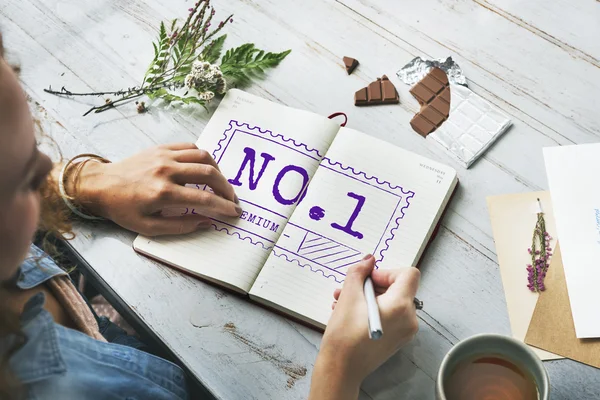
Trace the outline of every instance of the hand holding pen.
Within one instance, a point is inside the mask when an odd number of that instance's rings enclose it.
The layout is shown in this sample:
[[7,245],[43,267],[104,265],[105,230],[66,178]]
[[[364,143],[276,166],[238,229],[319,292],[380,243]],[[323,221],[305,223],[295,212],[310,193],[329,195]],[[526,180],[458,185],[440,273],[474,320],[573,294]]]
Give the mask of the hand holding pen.
[[[363,286],[365,298],[367,304],[369,336],[372,340],[379,340],[383,335],[383,329],[380,316],[379,307],[377,303],[375,290],[373,284],[372,278],[368,275]],[[423,310],[423,302],[414,296],[413,301],[416,310]]]
[[[346,373],[351,375],[343,377],[351,385],[362,380],[413,338],[418,329],[418,321],[416,316],[415,297],[421,273],[415,268],[406,268],[374,270],[375,260],[372,255],[367,255],[362,261],[350,268],[342,288],[335,290],[334,296],[336,300],[332,306],[334,310],[325,331],[313,375],[322,374],[328,378],[330,383],[333,378],[327,370],[332,364],[349,366]],[[367,277],[371,279],[381,322],[381,326],[385,328],[385,333],[377,341],[369,338],[368,308],[364,290]]]

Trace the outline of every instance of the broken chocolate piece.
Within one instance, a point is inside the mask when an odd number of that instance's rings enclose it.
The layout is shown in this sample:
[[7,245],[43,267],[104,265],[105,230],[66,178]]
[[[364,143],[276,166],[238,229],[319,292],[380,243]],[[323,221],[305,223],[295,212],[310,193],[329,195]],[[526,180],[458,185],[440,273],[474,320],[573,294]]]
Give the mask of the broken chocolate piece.
[[434,131],[449,117],[450,107],[450,88],[448,78],[445,72],[438,68],[433,68],[423,79],[410,89],[410,93],[416,98],[421,106],[419,113],[414,116],[410,123],[413,129],[422,136],[425,137],[429,134]]
[[381,78],[377,78],[377,80],[371,83],[366,87],[361,89],[355,93],[355,106],[361,106],[385,104],[395,104],[399,103],[399,97],[395,87],[389,80],[385,74]]
[[355,69],[359,64],[358,60],[357,60],[353,58],[344,56],[343,60],[347,72],[349,76]]

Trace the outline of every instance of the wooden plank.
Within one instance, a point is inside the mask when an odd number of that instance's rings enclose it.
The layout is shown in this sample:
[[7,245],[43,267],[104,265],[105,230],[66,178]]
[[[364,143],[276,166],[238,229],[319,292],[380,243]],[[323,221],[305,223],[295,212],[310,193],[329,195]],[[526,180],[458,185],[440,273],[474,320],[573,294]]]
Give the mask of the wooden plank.
[[[457,166],[462,185],[444,223],[445,227],[422,262],[423,280],[419,295],[427,302],[418,338],[365,382],[363,398],[433,397],[433,383],[440,360],[453,343],[474,333],[490,331],[508,333],[508,325],[484,198],[488,195],[546,187],[540,147],[588,140],[597,134],[561,115],[566,109],[562,100],[540,105],[539,95],[546,96],[548,88],[538,81],[527,90],[527,79],[506,68],[519,68],[553,44],[538,45],[531,39],[521,46],[531,54],[522,60],[510,59],[509,65],[487,53],[506,54],[500,37],[465,38],[463,22],[456,14],[471,10],[462,3],[450,11],[439,5],[452,19],[436,32],[428,20],[425,33],[413,26],[423,8],[408,21],[378,15],[370,4],[350,5],[312,0],[303,2],[235,1],[219,4],[219,13],[235,12],[236,23],[227,27],[229,47],[249,40],[269,49],[293,48],[291,56],[264,81],[251,86],[250,93],[325,115],[340,109],[349,113],[350,126],[424,155]],[[151,54],[150,44],[159,21],[177,16],[189,6],[182,0],[170,2],[131,0],[62,2],[55,0],[7,1],[0,10],[0,17],[7,44],[17,50],[24,69],[22,77],[27,91],[67,128],[71,135],[56,134],[67,155],[93,150],[117,160],[151,144],[182,140],[194,141],[209,117],[204,113],[172,113],[154,109],[150,115],[137,115],[132,107],[84,118],[80,115],[92,102],[61,99],[44,94],[41,89],[50,83],[83,90],[127,87],[139,81]],[[219,398],[303,398],[306,394],[320,335],[170,269],[133,254],[130,247],[133,236],[105,225],[95,229],[81,225],[75,246],[128,303]],[[475,91],[513,115],[515,127],[469,171],[462,170],[436,147],[414,134],[407,125],[418,106],[404,85],[393,79],[400,92],[401,106],[357,109],[352,106],[352,93],[384,72],[391,77],[397,68],[417,54],[447,54],[449,45],[461,47],[459,59]],[[585,395],[597,390],[592,386],[581,388],[569,382],[594,377],[594,370],[560,361],[549,368],[559,398],[567,398],[567,393]],[[519,39],[532,33],[484,8],[478,16],[491,21],[490,26]],[[346,76],[340,59],[343,55],[356,56],[362,63],[352,76]],[[288,367],[306,369],[306,374],[289,387]],[[571,94],[580,96],[579,107],[589,95],[580,88],[588,82],[584,76]],[[599,118],[584,108],[576,109],[594,124]],[[570,62],[558,57],[560,67],[577,72]],[[204,316],[206,322],[194,326],[189,319]],[[543,71],[547,79],[561,78],[547,68]],[[386,4],[396,18],[394,4]],[[235,333],[224,325],[234,323]],[[268,349],[261,355],[256,349]]]
[[[351,121],[357,121],[352,126],[388,140],[425,155],[443,159],[451,163],[456,164],[434,146],[425,142],[410,130],[407,123],[416,108],[409,112],[413,106],[405,106],[394,114],[392,119],[386,109],[371,109],[365,112],[352,108],[348,110]],[[110,140],[119,140],[111,138],[113,135],[120,136],[114,129],[103,124],[89,128],[98,139],[98,145],[103,146],[107,144],[106,148],[100,148],[101,153],[113,159],[122,158],[130,148],[136,149],[140,147],[138,136],[142,139],[141,143],[147,143],[149,138],[164,137],[160,136],[166,131],[173,134],[175,140],[180,140],[181,133],[169,126],[165,129],[163,123],[172,121],[170,115],[164,115],[159,126],[154,120],[133,114],[134,118],[127,121],[139,126],[139,133],[128,129],[127,136],[131,137],[135,134],[134,140],[135,144],[129,143],[125,146],[110,146]],[[490,186],[499,182],[507,182],[503,190],[518,191],[523,190],[521,183],[505,171],[506,165],[500,168],[482,161],[480,166],[475,169],[477,176],[469,175],[461,176],[462,184],[468,186],[471,179],[490,182]],[[290,93],[304,93],[303,97],[310,100],[300,104],[292,103],[302,108],[315,109],[315,104],[318,100],[316,111],[327,115],[331,110],[331,98],[318,98],[311,101],[312,86],[299,82],[286,91],[281,93],[280,87],[287,87],[281,82],[272,84],[268,81],[264,83],[268,86],[267,92],[275,93],[275,97],[290,98]],[[485,203],[478,198],[476,193],[460,190],[453,211],[460,209],[461,202],[469,205],[461,208],[469,213],[476,212],[480,215],[476,218],[449,218],[450,223],[455,220],[462,221],[473,220],[487,225],[487,212],[485,208]],[[313,85],[327,85],[327,79],[340,70],[339,60],[335,59],[322,60],[318,58],[310,58],[302,64],[310,65],[317,64],[320,70],[333,71],[329,73],[322,73],[321,82],[317,82]],[[93,58],[96,52],[91,44],[87,43],[78,44],[78,35],[70,35],[59,39],[70,41],[74,48],[73,53],[83,54],[85,58]],[[339,84],[350,89],[345,91],[346,97],[342,98],[338,94],[336,99],[344,108],[352,106],[346,104],[352,101],[351,94],[353,90],[352,85],[363,86],[372,78],[364,77],[362,82],[354,83],[339,79]],[[123,73],[114,73],[112,68],[101,73],[101,79],[114,82],[119,82],[123,85],[128,84],[120,77]],[[281,66],[281,70],[290,76],[297,76],[304,67],[298,67],[290,62]],[[72,67],[78,75],[84,76],[90,80],[96,79],[93,74],[89,72],[89,68],[78,67],[76,64]],[[38,90],[39,95],[43,97],[46,102],[58,102],[75,106],[69,100],[56,98],[45,95]],[[45,85],[43,75],[36,72],[28,73],[37,82],[33,86],[41,88]],[[485,244],[480,246],[481,250],[490,253],[487,249],[494,248],[489,235],[480,238]],[[530,161],[516,158],[514,152],[511,148],[507,153],[511,155],[510,160],[516,159],[519,164],[511,169],[516,170],[521,170],[520,166]],[[39,10],[40,19],[43,14],[48,23],[52,23],[52,17],[51,8]],[[480,227],[470,228],[466,226],[462,229],[467,234],[474,236],[483,229]],[[370,46],[369,40],[373,35],[365,36],[364,40],[354,42],[363,46]],[[306,74],[306,79],[313,82],[315,77],[319,77],[319,73],[310,71]],[[311,52],[310,47],[303,46],[300,40],[299,45],[294,48]],[[93,120],[89,119],[77,119],[77,124],[85,124]],[[408,96],[406,87],[399,87],[403,96]],[[538,176],[543,174],[540,154],[540,158]],[[134,28],[128,28],[124,20],[119,23],[128,31]],[[28,9],[26,15],[35,15],[35,9]],[[110,122],[110,116],[102,114],[100,118]],[[130,114],[135,111],[125,109],[121,112]],[[322,15],[328,15],[329,9],[324,9]],[[52,109],[53,105],[44,103],[47,108]],[[244,9],[245,13],[250,13],[252,9]],[[275,25],[274,30],[284,27]],[[293,36],[297,36],[297,31],[292,31]],[[22,23],[34,24],[28,20]],[[64,24],[56,22],[55,25],[60,26]],[[293,11],[300,13],[302,8]],[[61,69],[57,65],[56,72]],[[543,140],[547,139],[543,136],[539,136]],[[73,129],[80,129],[78,125]],[[92,21],[83,21],[87,24]],[[261,96],[263,91],[258,91]],[[377,121],[375,126],[372,121]],[[346,19],[346,23],[352,22]],[[103,53],[109,53],[106,49]],[[43,68],[49,69],[49,65]],[[54,34],[59,35],[60,31]],[[69,57],[76,57],[74,54]],[[294,68],[290,72],[289,68]],[[447,225],[452,229],[452,225]],[[495,178],[486,180],[490,177]],[[269,16],[272,22],[273,18]],[[346,78],[343,74],[342,78]]]
[[[416,48],[425,54],[437,57],[455,56],[471,82],[492,89],[495,94],[512,102],[519,98],[524,99],[522,110],[540,123],[577,142],[589,142],[596,139],[600,130],[600,125],[593,107],[581,94],[590,92],[597,93],[600,85],[600,69],[589,63],[573,57],[563,49],[474,2],[441,2],[434,0],[421,1],[408,7],[401,2],[349,0],[339,0],[348,8],[378,25],[384,27],[408,48]],[[491,81],[496,84],[492,87],[487,84]],[[559,14],[563,10],[555,9]]]
[[[100,270],[104,278],[118,294],[130,301],[130,305],[187,366],[198,374],[211,391],[219,398],[266,398],[304,398],[308,390],[309,380],[321,335],[252,304],[238,297],[179,273],[167,267],[150,262],[131,252],[129,244],[131,237],[114,228],[102,226],[92,230],[82,225],[74,245],[85,252],[86,259]],[[378,398],[381,391],[398,394],[400,389],[425,394],[433,394],[433,381],[441,358],[450,347],[449,340],[440,340],[439,332],[423,322],[417,339],[366,381],[364,389],[366,397]],[[414,376],[416,381],[406,381],[403,385],[391,387],[383,384],[391,379]],[[125,279],[123,267],[135,273],[135,279]],[[89,242],[88,236],[93,236],[95,241]]]
[[[178,288],[174,291],[161,292],[165,274],[170,278],[179,277],[180,274],[167,268],[161,266],[158,276],[154,279],[144,280],[145,271],[138,268],[139,266],[132,260],[123,259],[122,252],[131,253],[131,251],[129,243],[123,246],[118,241],[107,245],[97,242],[99,230],[87,231],[83,228],[79,230],[79,235],[75,242],[75,244],[86,256],[94,265],[99,265],[106,280],[112,283],[120,294],[126,297],[135,292],[140,293],[155,293],[154,300],[166,305],[165,311],[159,310],[156,306],[151,304],[145,310],[143,306],[147,304],[146,296],[142,295],[141,302],[138,304],[134,301],[130,303],[131,307],[137,310],[145,320],[150,319],[150,324],[155,327],[160,336],[166,334],[161,329],[165,324],[165,319],[162,313],[171,314],[173,309],[182,309],[189,310],[189,304],[186,308],[184,304],[174,304],[166,302],[164,298],[170,298],[173,292],[180,294],[183,290],[193,296],[196,296],[197,287],[190,288],[186,288],[185,284],[170,282]],[[229,381],[235,378],[229,374],[226,374],[220,371],[220,367],[230,370],[232,361],[226,351],[216,351],[223,360],[220,360],[215,367],[214,362],[214,353],[209,357],[199,358],[203,363],[200,365],[192,365],[196,371],[202,371],[201,367],[208,368],[217,372],[220,379],[216,381],[214,373],[203,376],[205,382],[212,382],[214,386],[208,386],[217,395],[225,398],[240,397],[242,392],[249,393],[256,398],[262,398],[261,394],[268,387],[280,388],[290,391],[288,387],[290,378],[285,374],[277,373],[272,370],[277,366],[271,366],[267,365],[260,368],[256,365],[252,365],[248,364],[249,371],[257,371],[270,377],[265,386],[256,387],[255,383],[257,379],[262,382],[264,377],[251,374],[241,368],[231,373],[241,373],[245,376],[249,376],[246,381],[240,384],[240,392],[232,392],[229,386]],[[135,271],[134,276],[142,282],[147,281],[156,282],[159,287],[144,287],[138,288],[133,286],[129,280],[124,280],[122,273],[117,273],[117,267],[123,263],[129,264],[131,269]],[[20,41],[14,41],[11,43],[17,43],[18,47],[22,45],[31,50],[31,56],[44,54],[44,51],[37,46],[26,39],[28,35],[14,35],[25,39],[25,44]],[[214,341],[227,348],[230,346],[239,346],[240,344],[235,341],[235,336],[229,338],[221,332],[217,331],[218,338]],[[181,326],[174,325],[176,328],[169,326],[168,333],[172,334],[173,330],[177,332],[184,332],[190,329],[189,322],[185,318],[176,320]],[[247,320],[246,322],[251,322],[252,332],[255,327],[257,319],[256,313],[264,314],[271,317],[271,314],[266,312],[261,309],[256,309]],[[186,360],[185,356],[181,355],[181,351],[170,335],[165,335],[164,340],[175,348],[184,360]],[[27,82],[27,77],[36,76],[36,74],[27,70],[26,64],[33,65],[33,57],[31,63],[23,62],[26,69],[22,75]],[[204,338],[193,338],[188,334],[185,343],[189,347],[188,343],[200,343]],[[87,246],[93,244],[95,248],[99,249],[97,259],[88,251]],[[156,267],[139,257],[131,254],[136,257],[136,261],[145,265],[150,264],[152,273],[156,271]],[[307,391],[306,387],[302,388],[299,384],[297,391],[298,398],[302,398]],[[10,41],[13,37],[12,24],[8,24],[7,39]],[[245,358],[237,355],[234,360],[236,364],[243,365]],[[109,235],[111,238],[123,236],[119,231],[114,231]],[[281,396],[273,394],[273,398],[290,398],[291,394],[287,393]],[[187,277],[182,277],[188,282],[193,282],[193,285],[200,285],[200,283]],[[214,314],[215,307],[210,303],[208,316]],[[242,322],[241,326],[243,327],[244,318],[230,318],[238,323]],[[115,255],[114,259],[104,257],[107,251]],[[288,346],[295,349],[299,346],[292,339],[293,346]],[[209,292],[214,289],[206,287],[202,291]],[[280,337],[290,338],[289,333],[287,332]],[[94,129],[106,129],[102,126],[95,126]],[[308,378],[304,378],[302,382],[305,386]],[[277,393],[278,389],[271,389],[271,393]],[[313,352],[309,359],[314,359],[315,351]],[[227,319],[222,319],[223,325],[227,323]],[[122,240],[126,242],[131,240],[130,237]],[[255,343],[262,343],[257,339],[253,339]],[[198,354],[194,354],[194,360],[198,359]],[[407,363],[410,368],[414,368],[411,363]],[[124,286],[120,287],[119,282],[123,282]],[[32,87],[37,87],[35,80]],[[133,134],[138,134],[132,128]],[[59,134],[54,136],[61,139]],[[110,150],[108,151],[120,151],[116,149]],[[429,345],[430,349],[436,346]],[[304,354],[311,354],[310,352],[304,352]],[[431,379],[429,386],[433,385]],[[309,331],[314,336],[315,332]],[[258,361],[253,359],[250,362]],[[16,32],[20,34],[25,32]],[[247,312],[242,314],[246,316]],[[295,330],[299,330],[296,326]],[[243,350],[240,354],[244,354]]]
[[551,4],[538,0],[523,2],[509,2],[494,0],[473,0],[474,2],[542,38],[567,52],[574,57],[579,58],[600,68],[600,44],[597,39],[600,35],[600,7],[592,0],[577,2],[565,0],[555,0]]
[[[393,78],[401,98],[400,109],[379,108],[366,110],[353,107],[353,92],[384,73],[392,76],[398,67],[398,60],[408,61],[417,54],[405,51],[398,43],[397,39],[363,18],[352,19],[356,15],[340,4],[319,4],[320,11],[316,12],[314,7],[304,7],[305,3],[293,3],[282,8],[273,3],[259,3],[241,4],[246,15],[254,9],[266,14],[273,25],[277,24],[276,30],[288,29],[293,36],[301,39],[303,45],[315,48],[316,53],[305,68],[312,81],[309,93],[321,87],[333,87],[337,89],[328,92],[325,101],[326,106],[336,104],[347,113],[352,127],[389,141],[402,147],[439,160],[456,167],[463,187],[469,187],[472,182],[477,182],[478,188],[485,193],[493,193],[505,191],[514,192],[537,189],[545,186],[545,175],[540,147],[572,142],[560,138],[549,137],[547,132],[537,130],[523,122],[519,116],[515,117],[515,127],[479,162],[468,173],[435,146],[414,134],[408,123],[418,108],[418,104],[408,92],[409,88]],[[477,249],[491,257],[493,247],[484,199],[478,191],[463,191],[461,188],[445,225],[462,236],[478,238]],[[344,54],[356,57],[363,62],[350,78],[338,72],[342,67],[340,60]],[[272,85],[268,90],[280,98],[289,98],[287,85]],[[321,99],[314,98],[299,107],[310,109],[317,102],[321,103]],[[522,108],[527,99],[520,99],[513,109]],[[289,12],[298,17],[291,20],[285,19]],[[318,110],[322,114],[330,113],[332,109]],[[344,15],[337,18],[330,17],[339,13]],[[372,45],[378,42],[384,42],[379,46]],[[343,42],[338,38],[343,33]],[[298,92],[307,90],[299,87]],[[369,62],[369,57],[377,62]],[[511,114],[511,109],[504,109]]]
[[[64,122],[71,129],[87,132],[83,135],[90,135],[100,153],[112,159],[118,159],[149,145],[152,141],[161,142],[169,141],[167,137],[172,137],[171,141],[182,140],[193,140],[189,129],[187,133],[178,130],[174,121],[179,122],[180,116],[165,115],[159,112],[160,125],[156,124],[156,115],[151,118],[136,115],[132,108],[126,108],[118,112],[131,117],[127,122],[139,127],[138,131],[127,129],[126,137],[120,138],[122,134],[107,124],[113,124],[114,114],[107,113],[83,119],[79,118]],[[49,64],[43,66],[45,73],[38,73],[40,68],[28,63],[24,63],[24,75],[31,76],[33,80],[25,79],[37,92],[47,109],[52,110],[59,104],[73,107],[74,112],[82,112],[87,108],[79,106],[71,100],[55,98],[42,93],[41,89],[47,84],[47,76],[59,76],[63,70],[59,59],[51,63],[49,54],[63,54],[66,60],[81,57],[87,60],[92,59],[100,54],[118,53],[118,51],[100,50],[95,49],[96,44],[80,40],[84,35],[71,26],[68,30],[76,33],[62,32],[60,27],[72,22],[56,20],[52,13],[52,7],[42,8],[31,7],[23,9],[27,3],[15,2],[14,15],[29,15],[45,19],[44,23],[54,27],[52,39],[44,35],[51,28],[44,28],[34,22],[35,18],[23,18],[22,24],[26,26],[32,31],[40,30],[40,41],[48,40],[47,59]],[[81,87],[85,90],[89,87],[101,89],[115,85],[126,86],[136,78],[130,72],[131,80],[124,78],[125,72],[119,71],[115,66],[129,67],[118,58],[110,60],[111,68],[98,73],[98,68],[92,69],[92,61],[80,67],[78,62],[69,67],[73,69],[69,78],[61,77],[62,82],[67,82],[70,89],[73,85]],[[264,82],[270,86],[265,90],[255,89],[258,94],[263,95],[275,92],[277,97],[288,98],[293,93],[305,93],[304,98],[310,99],[312,88],[299,82],[283,93],[276,92],[279,87],[286,87],[282,82],[269,83]],[[312,109],[326,115],[331,111],[329,98],[319,98],[316,110],[314,102],[309,101],[298,104],[291,101],[286,102],[302,108]],[[292,61],[281,66],[287,76],[296,76],[304,73],[308,79],[312,76],[302,71],[306,69],[297,65]],[[385,110],[369,110],[367,119],[357,113],[356,118],[358,122],[373,119],[385,120]],[[427,149],[421,140],[405,128],[406,136],[421,149],[425,148],[425,155],[432,155],[432,150]],[[337,73],[340,68],[337,60],[326,60],[327,64],[322,67]],[[381,128],[381,132],[393,132],[398,130],[398,123],[391,123],[387,126]],[[101,85],[73,83],[72,79],[83,79],[93,82],[97,81],[106,82]],[[297,50],[309,52],[303,57],[307,58],[312,50],[298,41]],[[64,41],[71,43],[70,47],[63,46],[59,49],[51,50],[55,43]],[[119,20],[119,24],[126,31],[131,32],[135,29],[128,26],[126,21]],[[321,61],[310,58],[301,64],[312,65]],[[322,74],[321,82],[317,82],[318,85],[327,85],[326,74]],[[345,80],[343,84],[350,87],[348,94],[353,92],[352,83]],[[404,113],[403,117],[407,122],[414,111]],[[125,140],[124,146],[112,146],[111,143]],[[145,70],[145,64],[136,61],[132,63]],[[351,95],[349,95],[340,104],[351,102]],[[31,60],[39,60],[39,56],[32,53]],[[89,26],[93,21],[83,20],[84,25]],[[141,59],[140,55],[136,58],[134,53],[131,60]],[[410,149],[419,151],[412,146],[404,146]],[[386,133],[385,138],[390,141],[390,135]],[[103,40],[96,45],[105,44]],[[130,13],[136,11],[135,6]],[[141,31],[136,35],[144,35]],[[202,128],[203,120],[198,129]],[[252,10],[242,10],[247,13]],[[315,72],[312,77],[319,75]],[[281,28],[276,26],[274,30]],[[95,122],[99,119],[100,123]]]

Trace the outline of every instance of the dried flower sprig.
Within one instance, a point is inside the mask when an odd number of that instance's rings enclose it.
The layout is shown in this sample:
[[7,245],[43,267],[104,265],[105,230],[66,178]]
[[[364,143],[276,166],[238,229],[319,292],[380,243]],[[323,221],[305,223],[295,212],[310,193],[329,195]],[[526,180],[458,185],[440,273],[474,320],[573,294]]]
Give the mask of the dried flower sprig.
[[216,64],[221,56],[226,35],[216,36],[227,24],[233,22],[232,14],[218,24],[216,28],[211,28],[215,10],[210,4],[210,0],[198,0],[188,11],[188,16],[180,27],[177,19],[172,21],[169,29],[161,22],[158,40],[153,43],[154,57],[147,70],[141,85],[117,91],[77,93],[71,92],[63,86],[60,91],[53,90],[51,86],[43,91],[56,95],[65,96],[115,96],[114,100],[108,97],[103,104],[90,108],[85,114],[102,112],[143,96],[153,99],[161,99],[168,103],[198,104],[205,107],[215,96],[224,94],[228,88],[249,84],[253,78],[261,77],[266,69],[276,67],[292,50],[275,53],[268,52],[255,48],[254,44],[247,43],[227,51],[222,57],[219,65]]
[[547,272],[552,254],[552,249],[549,244],[552,238],[546,230],[544,215],[539,198],[537,199],[538,205],[537,220],[533,234],[531,247],[527,250],[531,257],[531,264],[527,264],[526,268],[528,273],[528,287],[531,292],[540,292],[545,290],[544,280]]

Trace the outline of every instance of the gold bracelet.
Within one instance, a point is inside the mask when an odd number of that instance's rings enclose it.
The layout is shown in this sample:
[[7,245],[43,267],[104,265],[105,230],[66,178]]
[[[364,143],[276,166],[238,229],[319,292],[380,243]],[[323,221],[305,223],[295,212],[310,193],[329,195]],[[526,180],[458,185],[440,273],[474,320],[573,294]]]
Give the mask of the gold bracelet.
[[73,177],[74,184],[83,167],[86,163],[91,161],[101,163],[110,163],[110,161],[103,157],[93,154],[80,154],[70,159],[63,167],[60,173],[58,181],[59,191],[61,197],[66,206],[76,215],[87,220],[102,220],[105,218],[94,216],[84,212],[83,208],[80,204],[78,208],[72,201],[76,198],[67,194],[65,188],[65,184],[66,172],[71,165],[77,160],[84,158],[86,159],[78,164]]

